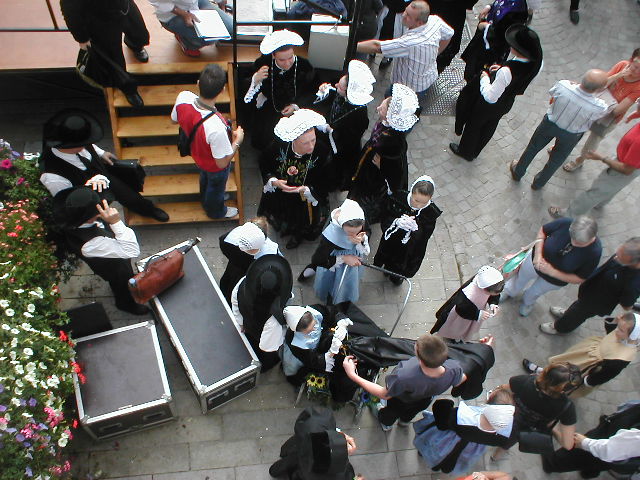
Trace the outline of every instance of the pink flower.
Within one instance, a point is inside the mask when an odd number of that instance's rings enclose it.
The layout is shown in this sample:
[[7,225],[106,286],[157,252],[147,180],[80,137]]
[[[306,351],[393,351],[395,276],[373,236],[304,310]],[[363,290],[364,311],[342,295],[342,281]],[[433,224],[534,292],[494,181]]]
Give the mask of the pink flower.
[[24,177],[20,177],[17,181],[17,185],[20,185],[25,182],[25,178]]
[[290,166],[287,170],[287,174],[292,176],[298,174],[298,169],[294,166]]
[[14,238],[18,237],[18,234],[14,232],[10,232],[6,234],[8,235],[6,236],[14,237]]
[[0,162],[0,168],[8,170],[9,169],[13,167],[13,165],[10,159],[5,159]]

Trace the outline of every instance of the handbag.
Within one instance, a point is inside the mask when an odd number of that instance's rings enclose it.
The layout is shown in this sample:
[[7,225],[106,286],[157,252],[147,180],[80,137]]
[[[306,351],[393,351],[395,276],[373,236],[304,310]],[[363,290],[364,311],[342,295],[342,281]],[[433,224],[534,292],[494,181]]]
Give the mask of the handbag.
[[198,236],[194,239],[190,239],[185,246],[175,249],[163,255],[154,255],[149,258],[145,265],[143,271],[137,274],[129,280],[128,285],[132,296],[136,303],[143,304],[147,303],[150,299],[169,288],[184,276],[183,266],[184,260],[184,255],[195,245],[201,240]]
[[550,424],[546,426],[544,430],[534,427],[530,427],[530,430],[524,430],[519,432],[519,450],[524,453],[545,454],[552,454],[555,450],[552,436],[550,432],[555,426],[558,423],[559,419],[571,404],[571,401],[567,399],[563,408]]
[[110,175],[116,177],[125,183],[133,190],[137,192],[142,192],[143,190],[146,173],[141,165],[140,165],[138,160],[113,160],[113,165],[106,165],[106,169]]
[[506,280],[517,273],[521,265],[524,261],[529,253],[532,252],[534,245],[539,241],[537,240],[534,241],[521,249],[517,252],[513,254],[509,254],[504,257],[505,261],[500,268],[504,279]]
[[177,146],[181,157],[183,157],[191,155],[191,145],[195,137],[196,130],[202,125],[201,124],[217,112],[215,110],[210,113],[204,117],[199,120],[195,125],[189,135],[180,127],[178,133]]
[[93,44],[92,45],[79,51],[76,62],[76,70],[83,81],[96,88],[100,89],[130,82],[132,77],[119,65],[105,54],[100,48]]

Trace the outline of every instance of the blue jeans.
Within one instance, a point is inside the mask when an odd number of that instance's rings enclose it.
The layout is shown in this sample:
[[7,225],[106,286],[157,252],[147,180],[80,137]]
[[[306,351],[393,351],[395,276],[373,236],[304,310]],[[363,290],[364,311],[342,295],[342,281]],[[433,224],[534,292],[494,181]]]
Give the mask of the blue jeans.
[[[176,15],[166,23],[162,23],[163,27],[169,31],[179,36],[181,40],[188,49],[197,50],[207,45],[215,43],[217,40],[210,40],[206,41],[197,35],[194,28],[186,25],[186,24],[181,16]],[[207,0],[198,0],[199,9],[204,10],[216,10],[219,14],[225,26],[231,35],[233,28],[233,20],[231,16],[222,10],[216,5]]]
[[226,168],[217,172],[212,172],[200,171],[200,195],[202,205],[207,215],[211,218],[223,218],[227,211],[227,208],[224,203],[224,198],[226,185],[230,170],[230,165]]
[[545,115],[532,136],[525,150],[522,154],[514,170],[515,177],[519,180],[524,176],[528,167],[535,157],[551,140],[556,139],[555,144],[543,169],[534,177],[533,186],[539,188],[545,185],[555,172],[564,162],[579,141],[582,137],[584,133],[572,133],[560,128]]

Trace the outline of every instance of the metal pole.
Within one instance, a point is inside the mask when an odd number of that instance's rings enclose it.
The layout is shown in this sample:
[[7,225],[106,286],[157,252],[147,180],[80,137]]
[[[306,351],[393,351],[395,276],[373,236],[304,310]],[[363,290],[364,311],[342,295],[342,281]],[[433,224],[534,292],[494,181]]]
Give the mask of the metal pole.
[[356,38],[357,31],[360,24],[362,13],[362,0],[355,0],[355,8],[349,31],[349,39],[347,47],[345,54],[345,59],[343,69],[346,70],[349,61],[354,57],[357,45]]
[[238,101],[237,101],[239,89],[238,71],[237,46],[237,4],[238,0],[234,0],[233,7],[232,17],[233,17],[232,40],[233,62],[232,66],[233,72],[233,77],[235,97],[233,100],[235,103],[236,121],[237,123],[238,109]]
[[45,0],[47,5],[52,22],[54,26],[54,29],[58,31],[59,27],[57,23],[53,9],[50,3],[50,0]]

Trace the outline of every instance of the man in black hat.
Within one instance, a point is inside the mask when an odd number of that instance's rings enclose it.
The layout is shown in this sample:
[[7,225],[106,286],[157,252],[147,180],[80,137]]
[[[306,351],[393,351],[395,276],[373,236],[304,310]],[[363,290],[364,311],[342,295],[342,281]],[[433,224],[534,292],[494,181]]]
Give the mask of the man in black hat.
[[[133,0],[60,0],[60,6],[68,28],[82,50],[95,46],[109,59],[119,66],[123,71],[122,75],[110,74],[111,82],[102,86],[114,86],[122,91],[131,105],[135,107],[144,107],[143,100],[138,93],[136,83],[131,76],[126,73],[126,66],[121,43],[124,32],[124,43],[133,51],[136,58],[141,62],[148,62],[149,58],[148,54],[144,47],[149,44],[149,34],[140,11]],[[113,70],[107,63],[100,64],[107,70]]]
[[270,467],[269,474],[273,477],[281,477],[287,475],[289,479],[304,480],[353,480],[355,476],[354,470],[348,459],[348,455],[353,454],[356,450],[356,444],[354,438],[338,430],[332,411],[326,408],[313,406],[306,408],[297,418],[294,429],[294,435],[282,445],[280,454],[281,458]]
[[275,254],[270,254],[260,257],[251,264],[246,274],[233,289],[231,297],[231,307],[237,322],[241,325],[248,340],[262,364],[262,373],[268,370],[279,362],[278,349],[283,342],[285,321],[283,311],[292,294],[293,277],[290,265],[285,258]]
[[456,105],[455,133],[462,136],[459,143],[450,143],[449,148],[456,155],[468,161],[473,161],[481,152],[492,137],[502,116],[509,112],[517,95],[522,95],[528,86],[538,73],[542,65],[542,51],[539,38],[535,31],[522,24],[515,24],[508,28],[504,36],[510,47],[510,59],[502,65],[494,64],[465,85],[461,92]]
[[40,160],[40,165],[44,172],[39,179],[54,197],[61,191],[73,187],[90,186],[95,190],[104,194],[109,201],[116,200],[126,207],[141,215],[153,218],[161,222],[169,221],[169,215],[163,210],[157,207],[149,200],[144,198],[119,179],[109,174],[105,164],[112,164],[113,154],[100,149],[94,143],[103,138],[103,131],[97,120],[88,112],[78,109],[67,109],[57,113],[45,123],[43,137],[43,150]]
[[65,228],[65,235],[68,248],[86,262],[93,272],[108,282],[113,292],[117,309],[137,315],[147,314],[150,310],[145,306],[135,303],[128,288],[128,280],[134,276],[130,261],[141,253],[135,233],[123,223],[117,210],[109,205],[106,199],[101,199],[99,194],[86,186],[64,190],[54,199],[54,213],[57,218],[61,219]]

